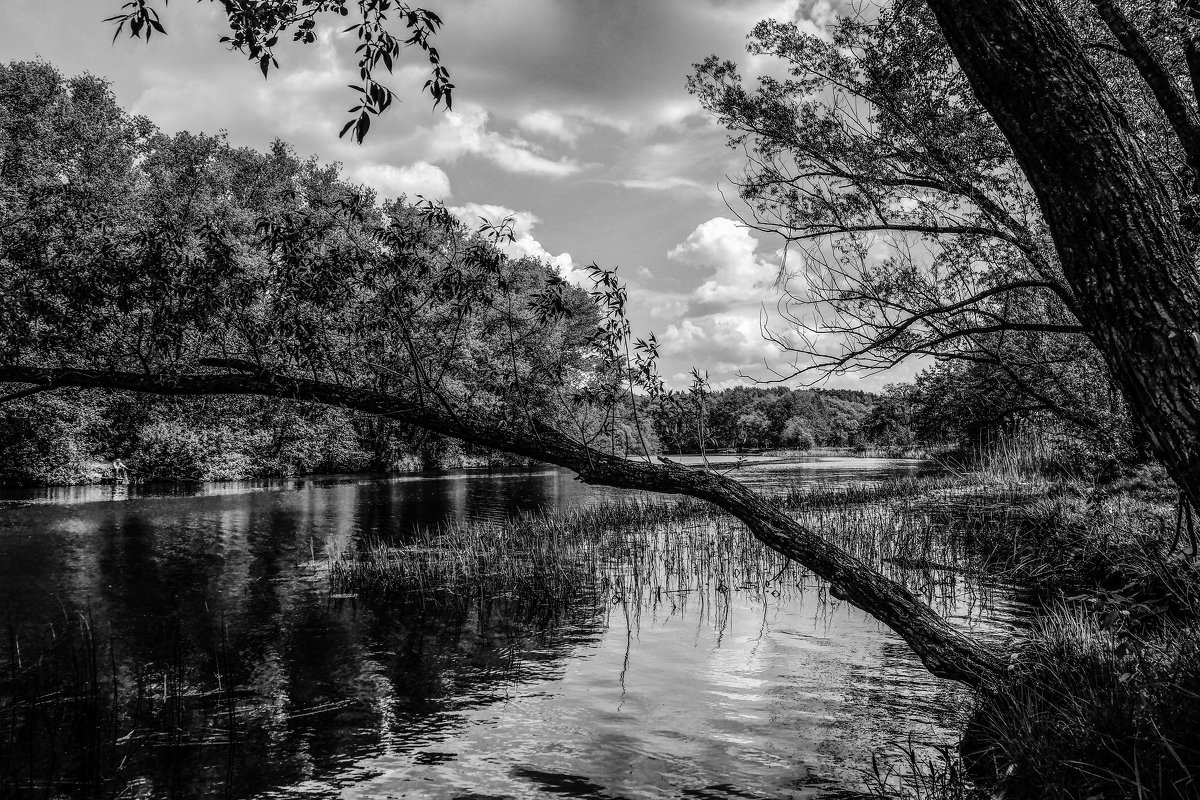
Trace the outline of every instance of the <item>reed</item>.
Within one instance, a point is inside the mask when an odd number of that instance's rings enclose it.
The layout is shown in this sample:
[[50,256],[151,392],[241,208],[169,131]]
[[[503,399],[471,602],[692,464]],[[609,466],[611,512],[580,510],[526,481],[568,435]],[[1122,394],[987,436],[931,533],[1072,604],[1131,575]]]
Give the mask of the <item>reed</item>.
[[962,747],[972,773],[986,777],[991,787],[1008,797],[1055,798],[1129,797],[1192,800],[1200,796],[1200,626],[1165,625],[1150,634],[1132,636],[1076,606],[1061,605],[1038,619],[1031,636],[1004,679],[981,694]]
[[726,592],[776,593],[795,583],[795,564],[753,539],[742,527],[706,504],[688,500],[674,502],[643,499],[627,499],[557,514],[523,514],[503,522],[455,523],[420,532],[402,545],[372,541],[346,552],[329,553],[329,579],[333,592],[373,597],[406,596],[433,603],[459,602],[478,597],[518,599],[523,602],[548,604],[581,599],[594,604],[621,603],[639,607],[682,606],[691,598],[712,598]]
[[[568,602],[632,604],[637,610],[662,606],[677,610],[691,600],[711,605],[734,591],[764,602],[823,585],[803,567],[757,541],[742,524],[709,505],[692,500],[637,498],[607,502],[555,514],[524,514],[503,522],[457,523],[423,531],[403,543],[371,541],[328,555],[328,575],[334,595],[373,598],[405,596],[423,603],[460,603],[473,598],[508,598],[548,606]],[[955,503],[986,509],[981,490],[974,503],[946,492],[950,484],[943,480],[925,480],[872,488],[854,487],[814,492],[785,491],[774,499],[803,523],[866,562],[921,593],[934,607],[946,612],[985,607],[992,599],[992,589],[974,579],[980,572],[967,545],[974,539],[974,526],[993,524],[998,515],[969,517],[951,513]],[[1008,498],[986,495],[1000,509]]]
[[[0,797],[105,797],[132,796],[132,782],[147,771],[167,774],[190,746],[226,746],[230,759],[251,710],[228,680],[201,681],[176,644],[173,657],[158,665],[121,665],[111,642],[100,635],[90,614],[82,613],[36,633],[26,630],[31,642],[9,623],[6,660],[0,664]],[[217,659],[226,666],[231,658],[223,643]]]
[[864,773],[864,787],[868,797],[887,800],[989,800],[990,795],[974,785],[966,773],[961,759],[955,747],[944,744],[918,743],[910,737],[908,741],[896,744],[884,751],[872,753],[871,770]]

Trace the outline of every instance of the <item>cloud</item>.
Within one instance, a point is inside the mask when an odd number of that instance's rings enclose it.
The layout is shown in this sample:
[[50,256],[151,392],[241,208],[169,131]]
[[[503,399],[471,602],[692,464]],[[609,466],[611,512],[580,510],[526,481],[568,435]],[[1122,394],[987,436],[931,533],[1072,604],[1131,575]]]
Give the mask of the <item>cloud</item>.
[[488,129],[489,113],[481,107],[475,106],[463,110],[446,112],[432,130],[426,130],[418,137],[430,162],[454,162],[466,155],[482,158],[509,172],[556,178],[566,177],[578,173],[583,165],[565,156],[556,160],[542,155],[538,146],[517,136],[508,136]]
[[617,181],[617,184],[625,188],[662,192],[678,189],[695,189],[706,190],[703,186],[696,181],[678,176],[668,176],[659,178],[634,178]]
[[746,228],[726,217],[715,217],[699,225],[684,242],[674,247],[668,254],[668,258],[694,268],[712,273],[692,293],[688,315],[706,315],[749,303],[757,307],[770,291],[778,273],[778,265],[759,257],[756,252],[760,244]]
[[501,249],[512,258],[530,257],[554,265],[566,280],[590,288],[590,282],[585,283],[586,277],[585,271],[577,269],[569,253],[551,254],[533,235],[532,230],[541,220],[530,211],[520,211],[496,204],[479,204],[474,202],[448,208],[456,217],[471,229],[476,229],[485,221],[493,225],[498,225],[507,218],[511,218],[511,229],[515,240],[500,245]]
[[551,137],[572,146],[577,142],[580,127],[579,123],[549,109],[540,109],[522,116],[517,123],[521,129],[531,134]]
[[782,353],[776,345],[763,337],[760,316],[743,313],[723,313],[696,320],[686,318],[668,327],[660,336],[663,350],[670,350],[674,356],[688,354],[692,363],[715,374],[731,375],[740,371],[751,372],[761,371],[765,362],[779,363]]
[[672,192],[678,196],[685,192],[693,196],[707,195],[711,201],[722,202],[716,187],[719,176],[736,170],[737,164],[730,151],[723,147],[725,133],[715,126],[705,123],[658,129],[649,140],[630,136],[611,182],[624,188],[654,192]]
[[368,163],[356,167],[353,171],[354,178],[375,189],[381,198],[397,198],[401,195],[406,195],[411,202],[418,194],[430,200],[443,200],[451,195],[450,181],[446,173],[436,166],[424,161],[420,161],[401,167]]

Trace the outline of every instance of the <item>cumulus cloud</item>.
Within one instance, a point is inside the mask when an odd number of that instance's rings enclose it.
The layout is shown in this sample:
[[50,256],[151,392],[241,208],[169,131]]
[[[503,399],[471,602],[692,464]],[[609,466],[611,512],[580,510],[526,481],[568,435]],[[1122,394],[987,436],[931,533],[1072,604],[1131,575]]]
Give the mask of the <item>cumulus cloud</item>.
[[726,217],[714,217],[694,228],[687,237],[668,252],[666,257],[695,274],[687,281],[693,288],[678,295],[656,298],[653,307],[656,318],[670,320],[659,336],[663,354],[663,371],[677,389],[690,383],[689,367],[695,366],[710,372],[713,388],[747,381],[738,375],[763,375],[776,368],[786,370],[795,356],[782,347],[779,340],[798,347],[793,330],[776,330],[766,309],[774,305],[778,296],[776,284],[780,268],[780,253],[759,254],[760,244],[747,228]]
[[456,217],[471,229],[477,228],[485,222],[492,225],[499,225],[504,219],[511,219],[511,229],[515,240],[500,245],[501,249],[512,258],[530,257],[554,265],[565,279],[577,284],[590,287],[590,283],[585,283],[586,272],[576,268],[570,253],[551,254],[533,235],[533,229],[541,220],[530,211],[520,211],[496,204],[482,204],[474,202],[448,208]]
[[743,312],[733,312],[712,315],[702,319],[687,318],[668,326],[660,337],[664,351],[670,349],[675,356],[686,354],[691,357],[692,363],[717,375],[731,375],[741,371],[749,372],[760,371],[765,362],[779,362],[781,354],[779,348],[762,336],[762,322],[759,316]]
[[689,314],[696,315],[710,314],[748,303],[757,306],[768,293],[778,274],[778,265],[757,255],[759,243],[746,228],[725,217],[715,217],[699,225],[687,238],[668,253],[668,258],[709,274],[693,292]]
[[466,154],[482,158],[509,172],[559,178],[577,174],[582,168],[582,164],[565,157],[554,159],[542,155],[540,147],[518,136],[505,135],[488,128],[489,113],[480,106],[470,106],[463,110],[446,112],[432,130],[419,137],[431,162],[455,162]]
[[432,200],[443,200],[451,195],[450,181],[445,172],[436,166],[424,161],[419,161],[405,166],[382,165],[367,163],[355,168],[352,173],[357,180],[375,189],[381,198],[396,198],[403,194],[411,200],[419,195]]

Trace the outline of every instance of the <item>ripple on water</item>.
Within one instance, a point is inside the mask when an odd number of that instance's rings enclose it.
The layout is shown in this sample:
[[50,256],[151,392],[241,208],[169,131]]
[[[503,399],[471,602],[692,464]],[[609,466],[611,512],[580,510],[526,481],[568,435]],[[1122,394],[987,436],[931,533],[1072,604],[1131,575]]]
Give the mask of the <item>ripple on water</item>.
[[[345,547],[370,536],[398,537],[414,525],[496,514],[511,507],[552,508],[598,497],[559,470],[497,476],[398,481],[351,478],[264,486],[220,487],[200,496],[146,497],[104,503],[85,492],[0,511],[0,608],[20,620],[56,619],[88,609],[128,671],[135,662],[163,668],[179,648],[194,655],[187,678],[200,684],[219,673],[253,691],[242,742],[231,766],[224,748],[204,747],[184,761],[193,796],[225,796],[224,775],[236,775],[232,796],[375,798],[592,797],[805,798],[854,785],[872,749],[908,739],[953,739],[958,689],[926,674],[905,646],[878,624],[846,606],[825,606],[812,591],[759,602],[747,592],[627,616],[621,607],[580,607],[554,613],[498,602],[479,606],[378,605],[326,598],[314,571],[326,546]],[[815,468],[771,464],[752,465],[744,473],[755,480],[810,479]],[[949,608],[956,624],[986,629],[995,611],[964,601]],[[872,480],[899,473],[864,470],[859,460],[825,472]],[[172,773],[146,766],[148,785],[169,786]]]

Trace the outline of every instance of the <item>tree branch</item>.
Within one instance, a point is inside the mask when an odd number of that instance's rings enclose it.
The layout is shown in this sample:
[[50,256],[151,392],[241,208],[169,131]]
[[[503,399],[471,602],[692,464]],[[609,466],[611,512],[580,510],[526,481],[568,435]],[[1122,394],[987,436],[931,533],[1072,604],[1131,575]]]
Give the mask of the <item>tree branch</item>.
[[53,390],[61,387],[53,384],[47,384],[32,387],[7,394],[0,397],[0,405],[26,397]]
[[1147,84],[1171,125],[1185,152],[1187,161],[1193,172],[1193,181],[1200,180],[1200,119],[1193,108],[1187,101],[1169,72],[1154,54],[1138,29],[1112,0],[1092,0],[1093,5],[1128,57],[1132,61]]
[[711,502],[744,522],[759,541],[802,564],[828,583],[832,594],[857,606],[890,627],[908,643],[932,674],[978,687],[996,677],[1003,664],[993,652],[959,632],[905,588],[798,523],[742,483],[710,471],[685,467],[665,460],[660,464],[631,461],[588,448],[536,419],[527,427],[493,421],[482,415],[451,414],[439,406],[381,394],[372,391],[265,372],[232,374],[188,373],[161,375],[68,368],[50,369],[10,366],[0,368],[0,381],[18,383],[54,383],[61,386],[114,389],[168,395],[240,394],[287,398],[349,408],[397,420],[473,443],[557,464],[576,471],[583,481],[618,487],[686,495]]

